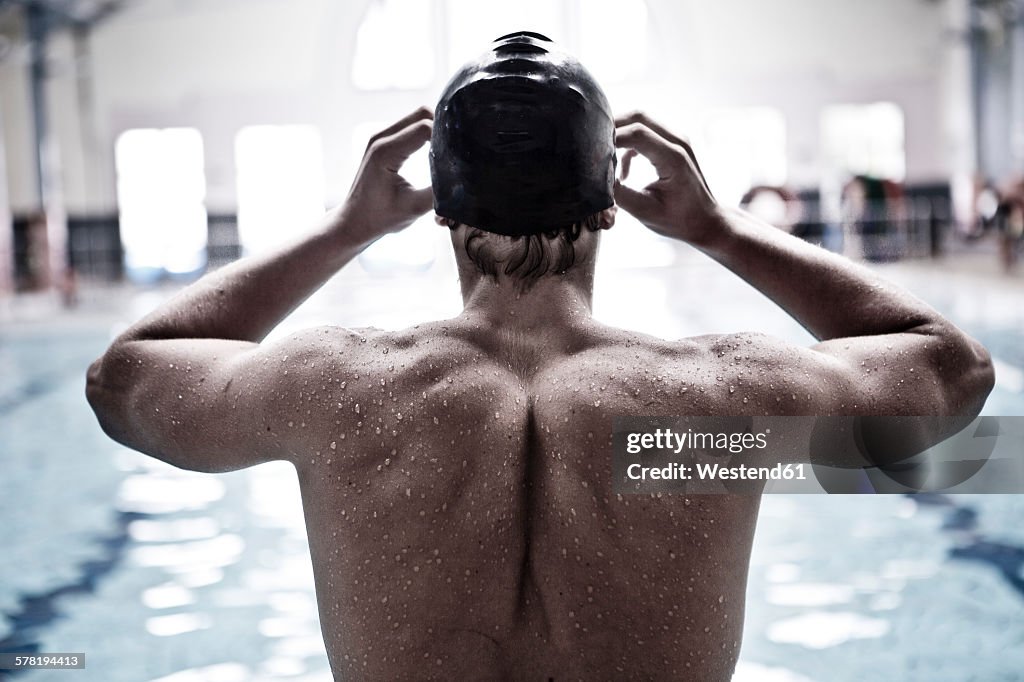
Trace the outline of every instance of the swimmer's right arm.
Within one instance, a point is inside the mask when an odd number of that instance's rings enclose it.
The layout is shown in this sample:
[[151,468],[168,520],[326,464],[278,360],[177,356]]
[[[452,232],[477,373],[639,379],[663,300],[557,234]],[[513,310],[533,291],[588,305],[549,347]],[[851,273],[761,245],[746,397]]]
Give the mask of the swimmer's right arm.
[[[616,183],[616,202],[656,232],[691,243],[747,281],[787,311],[821,342],[807,350],[774,341],[763,343],[765,356],[778,366],[787,365],[794,382],[805,382],[807,391],[816,393],[813,414],[976,415],[995,382],[990,357],[985,348],[924,302],[859,265],[782,232],[739,210],[724,209],[714,200],[689,144],[638,112],[617,121],[617,144],[650,159],[660,178],[641,191]],[[628,158],[624,158],[623,170],[628,173]]]

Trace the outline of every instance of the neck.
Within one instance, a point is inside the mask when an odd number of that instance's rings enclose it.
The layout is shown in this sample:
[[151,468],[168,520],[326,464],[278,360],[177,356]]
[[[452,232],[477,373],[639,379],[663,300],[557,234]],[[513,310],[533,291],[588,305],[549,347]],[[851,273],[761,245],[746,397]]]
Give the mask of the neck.
[[460,275],[465,317],[498,328],[538,329],[551,330],[578,327],[590,321],[592,307],[593,273],[584,271],[559,275],[547,275],[526,287],[502,275],[498,281],[475,272],[467,272],[460,266]]

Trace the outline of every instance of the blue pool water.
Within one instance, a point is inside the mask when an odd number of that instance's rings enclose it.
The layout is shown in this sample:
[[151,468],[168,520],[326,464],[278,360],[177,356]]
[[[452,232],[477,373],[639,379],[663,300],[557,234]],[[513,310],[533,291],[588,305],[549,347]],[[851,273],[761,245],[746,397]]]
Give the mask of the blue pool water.
[[[86,651],[87,670],[0,673],[0,679],[138,681],[330,680],[316,613],[311,570],[294,471],[281,463],[218,476],[184,472],[119,447],[101,434],[83,398],[84,370],[120,326],[139,316],[168,292],[93,291],[77,312],[5,326],[0,339],[0,651]],[[823,682],[851,680],[1024,680],[1024,496],[766,496],[752,559],[744,646],[736,681]],[[602,274],[595,294],[598,318],[668,337],[752,328],[804,342],[807,334],[730,275],[696,258],[675,269],[622,270]],[[999,380],[985,414],[1024,415],[1024,287],[926,266],[887,266],[888,272],[984,341],[996,357]],[[457,288],[451,272],[381,279],[355,271],[341,277],[288,321],[290,327],[326,322],[394,327],[458,311]],[[352,286],[372,290],[372,296],[349,296]]]

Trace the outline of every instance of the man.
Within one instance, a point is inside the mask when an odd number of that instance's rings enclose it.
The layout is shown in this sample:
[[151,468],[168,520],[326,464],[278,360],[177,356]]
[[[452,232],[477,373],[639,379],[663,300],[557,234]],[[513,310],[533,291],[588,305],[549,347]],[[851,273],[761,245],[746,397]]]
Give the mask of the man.
[[[611,417],[618,415],[738,415],[977,414],[994,380],[986,351],[928,306],[867,271],[714,202],[688,143],[639,113],[612,122],[603,94],[583,68],[540,35],[521,33],[499,39],[490,52],[455,75],[435,111],[416,111],[372,138],[347,201],[328,214],[319,232],[267,257],[244,260],[205,277],[122,334],[89,371],[88,396],[105,430],[120,442],[183,468],[217,473],[283,458],[297,468],[315,573],[322,627],[333,671],[342,679],[730,679],[739,652],[746,573],[758,506],[757,496],[614,495],[611,483]],[[614,201],[657,232],[693,244],[764,292],[822,340],[806,349],[754,333],[666,341],[601,325],[590,318],[593,276],[600,233],[614,224]],[[270,345],[259,341],[295,307],[381,234],[402,229],[430,208],[433,194],[439,222],[450,225],[465,307],[461,316],[399,332],[314,328]],[[624,150],[623,177],[636,153],[651,160],[660,177],[641,191],[615,181],[613,139]],[[433,189],[414,190],[397,173],[405,158],[431,138]],[[719,377],[748,376],[740,403]]]

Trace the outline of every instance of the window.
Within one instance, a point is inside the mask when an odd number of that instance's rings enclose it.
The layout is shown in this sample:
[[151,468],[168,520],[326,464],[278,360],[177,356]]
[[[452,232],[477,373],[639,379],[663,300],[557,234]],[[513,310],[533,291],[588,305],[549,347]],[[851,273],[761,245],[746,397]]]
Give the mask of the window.
[[356,88],[367,90],[398,89],[422,89],[432,84],[434,77],[435,57],[432,39],[433,32],[434,3],[423,0],[372,0],[357,33],[352,70],[352,81]]
[[305,125],[291,125],[275,126],[264,125],[242,128],[235,138],[235,155],[237,182],[239,240],[245,254],[264,252],[291,239],[314,226],[324,213],[325,177],[320,135],[316,127]]
[[866,175],[881,179],[901,181],[905,178],[904,117],[900,107],[892,103],[884,102],[864,105],[832,105],[824,108],[821,117],[822,146],[827,174]]
[[199,131],[192,128],[130,129],[119,136],[115,145],[115,158],[122,244],[125,252],[125,263],[129,276],[138,279],[156,278],[165,273],[179,274],[197,272],[206,263],[207,219],[204,203],[206,187],[205,183],[203,141]]
[[715,111],[705,119],[702,144],[696,151],[699,156],[701,167],[716,198],[727,205],[737,205],[747,190],[756,185],[782,186],[786,181],[787,172],[785,119],[781,111],[768,107],[748,107]]

